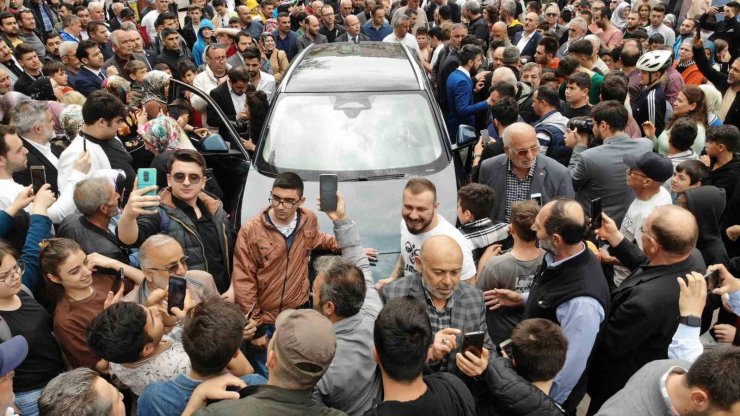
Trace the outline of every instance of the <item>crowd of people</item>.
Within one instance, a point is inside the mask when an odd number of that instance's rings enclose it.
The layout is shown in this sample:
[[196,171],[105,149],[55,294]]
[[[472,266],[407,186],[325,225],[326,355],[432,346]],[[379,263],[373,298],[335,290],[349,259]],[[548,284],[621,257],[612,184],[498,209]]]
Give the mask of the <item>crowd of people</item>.
[[[12,0],[0,4],[0,412],[9,415],[452,415],[740,415],[740,278],[740,98],[740,2],[714,7],[709,1],[609,0],[530,1],[510,0],[315,0],[310,2],[273,0],[192,0],[186,11],[172,1]],[[235,226],[237,190],[232,179],[245,176],[247,167],[238,163],[209,166],[204,145],[216,135],[253,155],[278,86],[294,60],[312,44],[397,42],[427,75],[453,144],[471,127],[481,133],[476,145],[462,150],[461,187],[457,194],[457,219],[440,215],[436,185],[424,176],[409,179],[400,197],[399,257],[390,275],[379,276],[371,267],[378,251],[365,247],[351,213],[360,201],[344,200],[340,183],[336,208],[317,213],[298,173],[277,171],[263,211]],[[170,82],[174,78],[210,96],[226,117],[199,95]],[[333,223],[333,234],[320,229],[318,214]]]

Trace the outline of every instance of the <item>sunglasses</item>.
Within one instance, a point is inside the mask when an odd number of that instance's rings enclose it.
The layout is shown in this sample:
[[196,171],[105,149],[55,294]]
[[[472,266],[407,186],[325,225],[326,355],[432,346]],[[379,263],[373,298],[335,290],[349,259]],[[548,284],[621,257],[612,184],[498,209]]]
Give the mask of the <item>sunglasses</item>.
[[169,175],[176,183],[183,183],[185,180],[187,178],[191,184],[196,184],[200,183],[202,179],[207,179],[206,177],[201,175],[195,174],[176,173]]

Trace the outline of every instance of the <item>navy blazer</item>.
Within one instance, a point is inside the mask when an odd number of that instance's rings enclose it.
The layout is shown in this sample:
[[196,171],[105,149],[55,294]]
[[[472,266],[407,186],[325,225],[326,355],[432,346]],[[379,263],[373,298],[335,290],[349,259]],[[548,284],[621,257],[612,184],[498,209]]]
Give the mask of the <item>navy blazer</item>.
[[74,88],[76,90],[85,96],[86,96],[95,91],[101,89],[102,83],[102,79],[97,75],[99,74],[94,73],[85,67],[81,67],[77,73]]
[[[520,55],[534,57],[538,43],[542,39],[543,35],[539,32],[535,31],[533,35],[529,40],[521,51]],[[518,31],[514,36],[512,43],[515,47],[521,39],[523,35],[524,31]]]
[[450,139],[454,141],[460,124],[466,124],[471,126],[475,126],[475,115],[479,112],[487,109],[487,101],[482,101],[478,103],[474,103],[473,98],[473,91],[474,85],[472,79],[460,70],[455,70],[448,76],[446,84],[446,91],[448,107],[448,113],[446,122]]
[[[298,37],[296,33],[291,30],[288,35],[289,44],[288,45],[288,50],[283,50],[286,54],[289,61],[291,61],[294,56],[298,53],[297,42]],[[279,30],[275,29],[272,33],[273,37],[275,40],[277,46],[279,39]]]

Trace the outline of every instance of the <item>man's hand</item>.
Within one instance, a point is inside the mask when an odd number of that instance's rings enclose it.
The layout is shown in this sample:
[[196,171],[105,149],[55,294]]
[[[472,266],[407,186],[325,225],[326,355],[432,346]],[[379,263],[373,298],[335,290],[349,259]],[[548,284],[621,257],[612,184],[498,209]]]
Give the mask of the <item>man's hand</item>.
[[185,318],[189,310],[193,308],[196,304],[192,298],[190,294],[190,290],[186,288],[184,303],[184,309],[180,309],[179,307],[172,307],[168,310],[176,317],[181,320]]
[[259,349],[264,349],[267,347],[268,343],[267,335],[266,334],[258,338],[252,339],[250,341],[253,347]]
[[34,203],[32,209],[32,214],[47,215],[47,211],[50,206],[53,205],[56,200],[56,198],[51,190],[49,184],[44,184],[39,190],[36,194],[34,198]]
[[479,80],[481,81],[477,81],[474,88],[474,92],[477,93],[482,90],[485,84],[483,80]]
[[135,218],[142,214],[147,215],[155,214],[159,211],[147,209],[147,207],[155,207],[159,206],[161,199],[159,195],[149,196],[143,195],[148,192],[153,191],[157,191],[157,186],[153,185],[142,189],[138,189],[138,178],[135,178],[133,187],[134,189],[130,194],[129,199],[123,211],[122,216],[125,216]]
[[[340,192],[337,192],[336,195],[337,201],[337,205],[336,210],[332,211],[327,211],[326,214],[333,222],[344,220],[346,217],[346,208],[345,203],[342,196]],[[321,211],[320,201],[320,197],[317,197],[317,205]]]
[[727,227],[726,233],[728,237],[731,241],[736,241],[739,236],[740,238],[740,225],[734,225],[728,228]]
[[110,306],[114,304],[119,303],[123,295],[124,287],[125,286],[121,285],[117,293],[115,293],[115,295],[113,291],[109,291],[106,299],[104,302],[104,309],[106,309]]
[[653,123],[649,121],[645,121],[642,125],[643,129],[644,132],[646,137],[651,139],[655,139],[656,137],[655,132],[656,134],[656,128],[653,124]]
[[459,353],[456,354],[457,366],[462,372],[470,377],[475,377],[479,376],[485,372],[488,366],[488,362],[490,354],[487,348],[483,348],[480,358],[475,356],[471,351],[468,351],[463,354]]
[[377,249],[373,248],[365,248],[365,252],[366,256],[370,262],[377,262],[378,258],[377,259],[379,252]]
[[728,6],[725,6],[723,10],[723,13],[725,17],[726,20],[732,19],[735,17],[735,13],[733,8]]
[[707,295],[707,285],[703,276],[695,271],[687,274],[685,279],[681,277],[676,277],[680,288],[679,303],[679,308],[680,316],[696,316],[701,317],[705,306]]
[[712,294],[723,295],[726,293],[731,293],[735,292],[740,291],[740,279],[735,278],[721,263],[717,265],[711,265],[706,269],[710,272],[715,270],[719,270],[720,283],[720,287],[713,290]]
[[227,291],[220,295],[220,298],[230,303],[234,303],[235,299],[233,284],[227,289]]
[[243,334],[243,340],[251,340],[256,332],[258,326],[257,322],[250,318],[250,319],[244,329]]
[[91,166],[90,155],[89,151],[85,151],[73,162],[73,169],[80,172],[84,174],[88,174],[90,170]]
[[396,280],[396,279],[392,277],[387,277],[389,278],[381,279],[375,284],[376,289],[379,291],[385,286],[391,283]]
[[509,307],[522,306],[524,305],[524,298],[522,294],[508,289],[492,289],[484,292],[484,300],[487,307],[491,310],[496,310],[503,306]]
[[435,362],[440,360],[456,348],[456,338],[461,333],[461,329],[451,328],[445,328],[435,333],[433,343],[429,351],[428,359]]
[[254,143],[251,139],[240,139],[242,144],[246,151],[253,151],[256,149],[256,145]]
[[596,231],[597,237],[601,239],[606,241],[613,247],[619,244],[625,237],[619,231],[617,226],[615,222],[604,213],[602,211],[602,226]]
[[490,71],[480,71],[476,73],[475,78],[476,82],[478,82],[483,81],[486,76],[492,72]]
[[26,208],[30,204],[34,201],[34,197],[33,189],[32,185],[28,185],[30,186],[25,187],[22,191],[18,193],[15,199],[5,210],[6,213],[11,216],[15,216],[18,212]]
[[711,163],[711,160],[709,156],[707,155],[703,155],[699,156],[698,160],[704,164],[705,166],[710,167]]
[[115,75],[120,75],[119,72],[115,66],[112,65],[106,69],[106,73],[107,77],[109,77]]
[[247,386],[245,382],[239,378],[227,373],[211,379],[206,380],[199,384],[193,392],[181,416],[191,416],[199,409],[205,406],[208,400],[236,400],[240,397],[238,392],[227,390],[228,386],[235,386],[241,389]]
[[147,307],[156,306],[164,306],[165,300],[168,294],[167,290],[160,288],[158,288],[153,290],[147,298],[145,303]]
[[736,332],[736,328],[734,326],[726,324],[718,324],[713,327],[716,339],[720,342],[726,343],[730,343],[734,342]]
[[611,265],[616,265],[620,264],[619,260],[615,257],[610,255],[607,250],[600,248],[599,251],[599,257],[600,261],[602,264]]

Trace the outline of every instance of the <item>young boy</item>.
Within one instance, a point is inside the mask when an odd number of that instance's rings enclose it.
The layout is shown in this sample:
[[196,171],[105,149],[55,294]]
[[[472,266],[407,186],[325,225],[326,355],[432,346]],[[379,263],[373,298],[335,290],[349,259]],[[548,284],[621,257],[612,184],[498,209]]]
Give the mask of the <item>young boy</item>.
[[503,223],[496,224],[489,218],[489,214],[494,204],[495,198],[494,190],[487,185],[475,183],[471,183],[458,190],[457,215],[462,226],[458,229],[470,242],[473,247],[473,258],[476,268],[484,250],[492,244],[508,238],[507,224]]
[[131,81],[132,106],[139,107],[143,96],[143,80],[147,72],[147,68],[145,63],[132,59],[123,67]]
[[60,86],[64,87],[68,86],[68,77],[65,65],[61,63],[54,61],[45,63],[42,69],[43,75],[52,78]]
[[568,77],[565,92],[566,101],[562,107],[561,114],[567,118],[583,116],[590,117],[591,113],[591,107],[589,104],[589,93],[591,86],[591,79],[589,75],[583,72],[576,72]]
[[672,198],[674,202],[680,194],[689,189],[696,188],[702,185],[702,182],[708,174],[708,167],[698,160],[685,160],[675,167],[675,172],[671,180],[671,188]]

